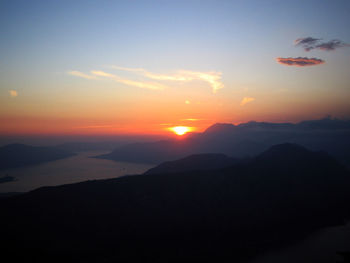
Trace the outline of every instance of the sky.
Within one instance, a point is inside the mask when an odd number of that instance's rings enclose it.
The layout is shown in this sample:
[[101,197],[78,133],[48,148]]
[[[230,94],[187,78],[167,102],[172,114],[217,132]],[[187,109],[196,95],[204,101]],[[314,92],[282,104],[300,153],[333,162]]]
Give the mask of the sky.
[[57,135],[62,134],[167,134],[172,126],[188,126],[199,133],[212,124],[220,122],[237,123],[250,121],[293,122],[330,116],[345,119],[350,119],[350,1],[345,0],[291,1],[219,1],[150,1],[10,1],[0,0],[0,135],[29,134]]

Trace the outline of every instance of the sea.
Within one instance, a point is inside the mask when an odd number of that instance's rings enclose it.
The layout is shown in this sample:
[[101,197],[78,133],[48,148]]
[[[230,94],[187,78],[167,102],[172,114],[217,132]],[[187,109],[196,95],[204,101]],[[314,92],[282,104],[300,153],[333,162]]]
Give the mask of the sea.
[[108,153],[104,151],[86,151],[84,152],[79,152],[75,155],[67,158],[31,166],[9,169],[0,171],[0,177],[8,176],[15,177],[14,181],[3,183],[0,184],[0,193],[17,192],[26,192],[45,186],[52,186],[75,183],[89,180],[93,180],[115,178],[127,175],[131,175],[140,174],[155,166],[151,164],[143,164],[124,162],[118,162],[110,160],[92,158],[90,157]]

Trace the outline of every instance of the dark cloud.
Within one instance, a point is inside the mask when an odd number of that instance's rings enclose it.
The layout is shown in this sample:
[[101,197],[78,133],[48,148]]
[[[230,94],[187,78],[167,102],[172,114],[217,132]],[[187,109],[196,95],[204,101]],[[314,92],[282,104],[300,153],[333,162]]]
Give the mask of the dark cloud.
[[307,38],[300,38],[296,40],[295,41],[295,45],[303,47],[305,51],[309,51],[313,49],[318,49],[326,51],[331,51],[336,49],[337,48],[343,47],[350,46],[350,45],[340,40],[335,39],[327,42],[322,42],[321,39],[314,38],[310,37],[305,37]]
[[307,38],[300,38],[296,40],[295,41],[295,45],[302,46],[303,46],[306,51],[308,51],[312,49],[315,44],[317,44],[317,43],[320,39],[309,37],[305,37]]
[[318,44],[316,47],[317,48],[323,50],[329,51],[331,50],[335,50],[337,48],[343,47],[350,46],[350,45],[339,40],[331,40],[331,41]]
[[319,65],[325,63],[325,61],[321,59],[313,58],[302,57],[292,58],[293,57],[285,58],[279,57],[275,59],[278,63],[289,66],[295,66],[299,67],[310,66]]

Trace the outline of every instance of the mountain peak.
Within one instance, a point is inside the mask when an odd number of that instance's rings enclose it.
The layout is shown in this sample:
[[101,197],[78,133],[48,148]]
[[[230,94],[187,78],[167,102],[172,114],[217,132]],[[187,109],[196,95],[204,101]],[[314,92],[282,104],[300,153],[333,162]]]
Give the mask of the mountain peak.
[[215,124],[207,128],[204,133],[210,133],[221,132],[230,131],[237,127],[233,124],[229,123],[215,123]]

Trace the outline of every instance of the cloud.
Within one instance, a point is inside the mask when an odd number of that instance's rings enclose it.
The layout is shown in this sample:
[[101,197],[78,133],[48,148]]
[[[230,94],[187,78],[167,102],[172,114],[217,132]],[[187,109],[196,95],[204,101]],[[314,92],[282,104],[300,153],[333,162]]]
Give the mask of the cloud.
[[219,89],[224,88],[223,82],[222,84],[221,79],[222,72],[204,72],[184,70],[180,70],[173,74],[159,74],[153,73],[141,68],[128,68],[116,66],[110,66],[111,68],[124,71],[135,72],[147,78],[155,80],[164,81],[176,81],[187,82],[195,80],[199,80],[207,82],[211,87],[214,94]]
[[214,94],[218,90],[224,88],[224,86],[222,82],[221,81],[221,72],[205,72],[185,71],[180,71],[180,75],[181,74],[186,77],[191,77],[194,79],[205,81],[209,83],[212,88]]
[[161,80],[180,81],[190,81],[194,79],[193,77],[189,77],[178,75],[171,75],[157,74],[153,73],[141,68],[131,68],[115,66],[109,66],[112,68],[118,70],[126,71],[131,72],[136,72],[140,74],[145,77],[156,80]]
[[135,81],[119,77],[119,76],[101,71],[96,70],[92,70],[90,75],[77,71],[71,71],[67,73],[69,74],[78,77],[84,78],[87,79],[98,79],[98,77],[109,78],[117,82],[130,86],[132,86],[140,88],[144,88],[154,90],[161,90],[165,88],[166,87],[157,83],[143,82]]
[[241,102],[240,105],[240,106],[244,106],[246,104],[251,102],[255,100],[255,98],[251,97],[244,97]]
[[181,119],[181,121],[197,121],[206,120],[204,119],[190,118],[189,118],[185,119]]
[[305,37],[307,38],[299,38],[294,41],[294,42],[296,46],[300,46],[304,47],[305,51],[309,51],[314,48],[314,47],[320,39],[309,37]]
[[321,50],[329,51],[334,50],[337,48],[344,47],[349,47],[350,45],[346,43],[339,40],[332,40],[328,42],[321,43],[315,47]]
[[[131,68],[115,66],[109,66],[110,68],[118,70],[132,72],[140,75],[146,78],[160,82],[163,81],[173,81],[188,82],[198,80],[208,83],[214,93],[218,90],[224,88],[224,85],[221,80],[222,72],[203,72],[197,71],[181,70],[177,71],[173,74],[159,74],[153,73],[141,68]],[[112,79],[117,82],[127,85],[136,87],[149,89],[156,90],[162,90],[166,88],[166,86],[159,83],[143,81],[136,81],[120,77],[120,76],[102,71],[96,70],[92,70],[91,74],[87,74],[77,71],[71,71],[67,73],[70,75],[87,79],[99,79],[99,77]]]
[[90,75],[77,71],[72,71],[68,72],[68,74],[74,76],[83,78],[88,79],[97,79],[96,76]]
[[322,42],[321,39],[314,38],[310,37],[305,37],[307,38],[300,38],[294,41],[296,46],[302,46],[306,52],[315,49],[317,49],[325,51],[331,51],[341,47],[349,47],[350,45],[340,40],[335,39],[327,42]]
[[112,74],[101,71],[93,70],[92,69],[91,73],[96,76],[111,78],[117,78],[117,76]]
[[17,97],[18,96],[18,92],[14,90],[9,90],[9,93],[11,97]]
[[101,71],[91,71],[92,74],[96,76],[105,77],[112,79],[117,82],[127,85],[136,87],[140,88],[144,88],[154,90],[162,90],[166,87],[165,86],[157,83],[143,82],[135,81],[127,79],[122,78],[116,75],[108,73]]
[[310,66],[319,65],[325,63],[325,61],[321,59],[313,58],[301,57],[293,58],[291,57],[287,58],[283,58],[279,57],[275,59],[278,63],[289,66],[295,66],[299,67]]

